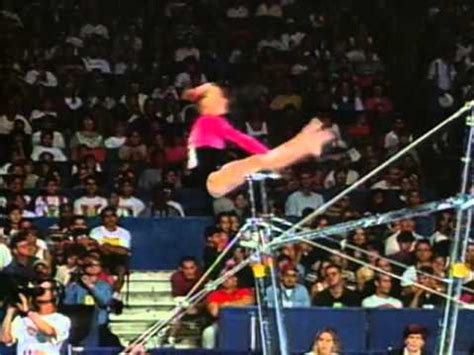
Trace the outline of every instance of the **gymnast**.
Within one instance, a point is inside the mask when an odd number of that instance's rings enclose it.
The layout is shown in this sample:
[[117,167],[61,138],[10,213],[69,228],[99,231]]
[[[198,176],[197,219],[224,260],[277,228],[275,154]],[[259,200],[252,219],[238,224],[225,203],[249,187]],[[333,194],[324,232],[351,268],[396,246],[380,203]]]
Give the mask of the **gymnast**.
[[[296,136],[275,148],[270,150],[260,142],[234,128],[225,117],[228,112],[229,100],[224,89],[215,84],[208,83],[183,92],[183,99],[198,103],[199,116],[192,126],[188,140],[188,167],[197,175],[203,186],[205,185],[210,195],[216,198],[227,194],[245,182],[248,175],[262,171],[277,171],[308,157],[313,156],[320,156],[324,145],[333,139],[332,133],[322,129],[322,125],[315,119],[303,128]],[[221,167],[226,142],[232,142],[245,151],[253,155],[226,164]]]

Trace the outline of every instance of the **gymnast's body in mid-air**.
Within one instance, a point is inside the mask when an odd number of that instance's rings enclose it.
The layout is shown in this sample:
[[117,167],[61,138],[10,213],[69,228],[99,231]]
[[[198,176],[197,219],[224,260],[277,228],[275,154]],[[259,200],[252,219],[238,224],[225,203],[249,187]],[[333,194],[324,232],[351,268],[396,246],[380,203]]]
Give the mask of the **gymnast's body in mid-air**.
[[[210,195],[214,197],[220,197],[230,192],[245,182],[247,175],[262,171],[277,171],[310,156],[319,156],[325,144],[334,138],[329,131],[323,130],[321,125],[314,120],[306,126],[294,137],[275,148],[270,150],[257,140],[235,129],[225,118],[229,108],[229,100],[224,90],[216,84],[204,84],[195,88],[187,90],[182,94],[184,99],[198,103],[199,116],[192,126],[188,141],[188,167],[196,172],[203,184],[205,184]],[[239,147],[252,155],[248,157],[228,163],[219,168],[224,150],[227,142],[233,142]]]

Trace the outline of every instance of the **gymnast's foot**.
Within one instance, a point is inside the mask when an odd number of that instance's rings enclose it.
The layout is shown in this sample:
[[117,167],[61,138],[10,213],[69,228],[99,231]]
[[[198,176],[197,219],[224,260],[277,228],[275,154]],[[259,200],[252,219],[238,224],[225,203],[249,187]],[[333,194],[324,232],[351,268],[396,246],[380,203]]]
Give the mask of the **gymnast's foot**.
[[322,123],[318,120],[313,120],[305,126],[302,130],[295,138],[300,146],[301,143],[302,148],[306,151],[311,155],[316,156],[320,156],[325,145],[334,140],[334,136],[331,131],[322,128]]

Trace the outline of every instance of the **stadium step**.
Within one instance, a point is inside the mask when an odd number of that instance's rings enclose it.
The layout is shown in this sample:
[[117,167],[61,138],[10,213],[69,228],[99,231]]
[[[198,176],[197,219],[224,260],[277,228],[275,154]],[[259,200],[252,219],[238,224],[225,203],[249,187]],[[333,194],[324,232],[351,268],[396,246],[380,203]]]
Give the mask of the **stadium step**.
[[[122,298],[125,306],[121,315],[110,314],[110,324],[112,332],[119,337],[123,345],[127,345],[148,329],[155,323],[168,318],[176,303],[171,294],[171,289],[170,278],[173,271],[135,271],[130,274],[129,281],[129,285],[124,287]],[[200,346],[200,329],[192,325],[184,326],[180,332],[177,341],[173,346],[174,348],[185,349],[194,348]],[[161,346],[161,340],[155,337],[148,344],[149,347]]]

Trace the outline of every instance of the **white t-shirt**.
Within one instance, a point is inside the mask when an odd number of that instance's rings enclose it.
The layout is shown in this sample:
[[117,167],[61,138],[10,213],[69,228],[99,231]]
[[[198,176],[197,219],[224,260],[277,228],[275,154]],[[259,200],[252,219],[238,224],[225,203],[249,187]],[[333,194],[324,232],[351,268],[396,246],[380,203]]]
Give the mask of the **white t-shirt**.
[[83,215],[89,217],[94,217],[100,214],[101,210],[107,206],[108,204],[107,200],[103,197],[99,196],[90,197],[84,196],[74,201],[74,213],[77,215]]
[[373,295],[365,298],[362,302],[362,307],[365,308],[380,308],[386,306],[390,306],[394,308],[403,308],[403,305],[401,301],[393,297],[382,297],[376,295],[376,294],[373,294]]
[[324,202],[323,196],[317,193],[312,192],[308,195],[303,194],[301,191],[296,191],[290,195],[286,201],[285,206],[285,214],[288,216],[296,216],[301,217],[304,209],[309,208],[316,209],[321,206]]
[[53,157],[53,161],[58,162],[63,162],[67,161],[67,158],[61,149],[54,147],[47,147],[38,145],[33,148],[33,151],[31,155],[31,159],[34,161],[39,161],[40,157],[43,153],[48,153],[52,155]]
[[45,74],[44,79],[37,82],[40,72],[37,70],[33,69],[33,70],[28,71],[25,77],[25,82],[31,85],[37,83],[43,86],[48,87],[55,87],[58,85],[58,81],[54,74],[49,71],[46,71]]
[[125,229],[117,226],[117,228],[113,231],[108,230],[103,226],[99,226],[95,228],[90,232],[91,238],[97,240],[99,244],[110,244],[114,246],[120,246],[125,248],[130,249],[131,245],[131,236],[129,232]]
[[144,211],[145,207],[144,203],[139,199],[133,196],[128,198],[120,197],[119,200],[118,208],[117,208],[119,216],[131,216],[136,217],[138,216]]
[[40,315],[40,317],[56,330],[56,337],[50,337],[38,332],[37,327],[30,318],[17,316],[12,323],[12,333],[14,341],[18,343],[17,348],[17,354],[22,355],[39,352],[50,355],[60,354],[60,351],[63,343],[69,336],[69,331],[71,326],[71,322],[69,318],[59,313],[54,313],[46,315]]
[[0,116],[0,134],[10,134],[13,130],[15,121],[21,121],[24,125],[24,131],[27,135],[32,133],[32,129],[30,124],[23,115],[16,114],[13,120],[9,120],[5,115]]
[[0,245],[0,271],[5,267],[11,263],[12,259],[11,251],[10,250],[7,245],[6,245],[2,243]]
[[[53,135],[53,141],[52,146],[55,148],[63,149],[66,147],[63,135],[59,132],[54,130]],[[41,131],[38,131],[32,134],[32,144],[33,146],[37,146],[41,145]]]

